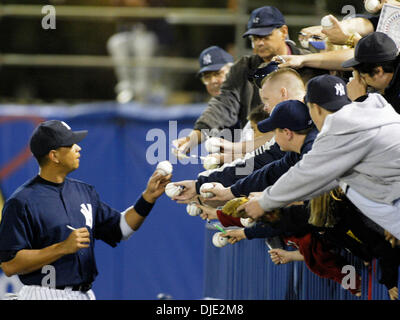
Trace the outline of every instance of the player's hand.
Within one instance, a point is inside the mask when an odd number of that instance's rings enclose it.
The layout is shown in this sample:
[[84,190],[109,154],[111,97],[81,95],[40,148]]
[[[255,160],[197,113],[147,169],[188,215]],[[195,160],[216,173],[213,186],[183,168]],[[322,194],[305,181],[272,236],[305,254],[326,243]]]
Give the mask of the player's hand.
[[304,59],[305,59],[303,55],[283,55],[279,56],[276,56],[271,60],[279,63],[278,68],[291,68],[298,69],[304,67]]
[[202,205],[198,204],[195,205],[202,210],[202,213],[200,215],[201,219],[206,220],[214,220],[218,219],[217,214],[217,209]]
[[172,174],[165,176],[162,174],[157,170],[156,170],[149,179],[148,182],[146,189],[143,193],[142,195],[145,200],[150,203],[153,203],[164,193],[166,185],[171,182],[171,180]]
[[72,231],[66,240],[64,240],[61,244],[65,254],[72,254],[83,248],[88,248],[90,245],[90,234],[87,228],[83,227]]
[[237,208],[237,212],[238,211],[244,210],[246,212],[247,216],[253,219],[254,220],[256,220],[261,217],[265,214],[264,210],[261,207],[258,200],[260,199],[261,195],[255,196],[253,195],[248,202],[245,203]]
[[179,196],[174,197],[171,199],[178,202],[176,203],[189,203],[187,202],[191,200],[197,195],[196,193],[196,189],[195,185],[196,181],[194,180],[183,180],[185,181],[174,182],[174,185],[184,187],[183,191],[182,192]]
[[209,201],[228,201],[235,198],[230,189],[230,187],[226,188],[221,183],[217,183],[213,182],[213,188],[205,189],[207,188],[202,189],[202,192],[205,193],[210,192],[214,194],[214,196],[210,198],[205,199],[205,200]]
[[226,233],[222,233],[221,236],[221,237],[225,237],[227,238],[229,243],[232,244],[234,244],[244,239],[246,239],[246,236],[243,228],[240,229],[228,230],[227,229]]

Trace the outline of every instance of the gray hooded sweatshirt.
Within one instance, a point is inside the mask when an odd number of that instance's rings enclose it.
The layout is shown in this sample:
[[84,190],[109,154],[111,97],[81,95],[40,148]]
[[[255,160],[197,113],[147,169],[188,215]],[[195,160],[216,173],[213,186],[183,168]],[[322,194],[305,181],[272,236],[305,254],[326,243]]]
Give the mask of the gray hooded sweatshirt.
[[261,207],[266,211],[282,207],[295,201],[310,199],[334,188],[343,182],[365,197],[378,203],[391,204],[400,197],[400,116],[386,100],[379,94],[374,93],[369,95],[367,99],[362,102],[354,102],[343,107],[338,111],[327,116],[321,131],[314,142],[312,149],[294,166],[273,185],[265,189],[259,202]]

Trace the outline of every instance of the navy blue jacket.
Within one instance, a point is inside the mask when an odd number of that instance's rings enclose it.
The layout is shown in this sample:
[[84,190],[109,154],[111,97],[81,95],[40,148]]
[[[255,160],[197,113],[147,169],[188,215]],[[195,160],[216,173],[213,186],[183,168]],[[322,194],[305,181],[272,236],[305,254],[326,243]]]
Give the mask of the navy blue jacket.
[[[214,170],[210,175],[206,176],[200,175],[196,182],[196,190],[199,195],[199,190],[202,184],[209,182],[217,182],[221,183],[225,187],[229,187],[237,181],[247,176],[254,171],[259,169],[263,167],[267,164],[273,162],[282,158],[285,154],[285,152],[281,151],[279,146],[275,143],[268,149],[262,146],[255,151],[254,157],[248,159],[231,166],[227,166],[223,168]],[[242,169],[246,168],[246,170]]]
[[231,191],[235,197],[247,196],[252,192],[261,192],[269,186],[274,184],[277,180],[293,166],[302,159],[303,155],[307,153],[311,150],[314,141],[319,132],[315,127],[307,135],[299,154],[295,152],[287,152],[284,157],[271,163],[256,171],[246,177],[239,180],[230,187]]

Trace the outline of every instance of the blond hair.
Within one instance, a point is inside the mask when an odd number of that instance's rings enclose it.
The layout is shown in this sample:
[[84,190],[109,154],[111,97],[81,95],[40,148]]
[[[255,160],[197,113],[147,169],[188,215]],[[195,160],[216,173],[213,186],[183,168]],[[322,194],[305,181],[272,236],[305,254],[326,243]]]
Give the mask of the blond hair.
[[282,68],[275,71],[274,71],[267,75],[261,82],[261,86],[263,86],[266,81],[274,79],[285,80],[289,77],[290,77],[292,81],[292,77],[294,77],[300,81],[303,85],[305,87],[303,79],[297,71],[291,68]]

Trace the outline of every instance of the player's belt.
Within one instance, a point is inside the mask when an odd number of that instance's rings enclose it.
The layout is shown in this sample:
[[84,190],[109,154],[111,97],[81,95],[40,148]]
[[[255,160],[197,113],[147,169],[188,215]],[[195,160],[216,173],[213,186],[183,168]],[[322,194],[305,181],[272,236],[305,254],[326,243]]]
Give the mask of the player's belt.
[[90,283],[86,283],[84,284],[77,285],[71,286],[57,286],[56,289],[63,290],[67,288],[71,288],[72,291],[78,291],[85,292],[89,291],[92,287],[92,284]]

